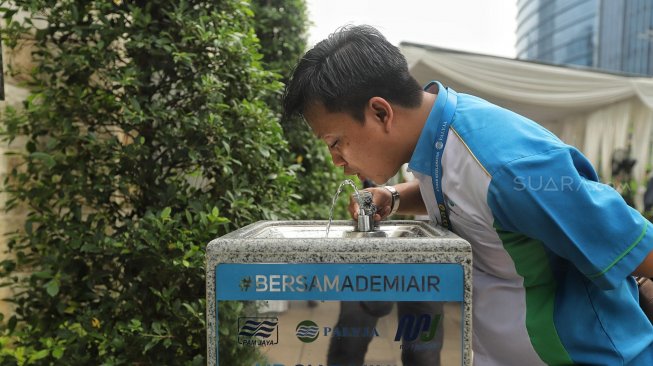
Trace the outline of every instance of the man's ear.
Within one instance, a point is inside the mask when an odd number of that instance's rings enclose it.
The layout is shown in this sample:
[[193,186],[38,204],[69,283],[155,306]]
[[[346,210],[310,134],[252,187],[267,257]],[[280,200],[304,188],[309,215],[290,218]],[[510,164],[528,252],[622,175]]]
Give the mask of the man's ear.
[[393,120],[394,116],[392,105],[385,99],[381,97],[371,97],[368,102],[368,111],[372,114],[372,118],[376,121],[380,122],[384,125],[384,129],[389,130],[392,125]]

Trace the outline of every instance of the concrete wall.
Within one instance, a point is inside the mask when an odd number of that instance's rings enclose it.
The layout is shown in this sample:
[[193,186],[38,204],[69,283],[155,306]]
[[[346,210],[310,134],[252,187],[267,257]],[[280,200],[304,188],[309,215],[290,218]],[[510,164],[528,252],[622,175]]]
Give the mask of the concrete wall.
[[[3,63],[5,100],[0,102],[0,116],[7,106],[21,107],[21,103],[28,97],[29,91],[23,86],[26,76],[33,65],[31,54],[31,42],[26,42],[15,49],[10,49],[4,44],[2,48],[2,59]],[[0,193],[0,260],[8,257],[6,233],[18,230],[22,230],[26,211],[24,208],[7,213],[3,210],[7,197],[4,193]],[[8,173],[19,165],[20,161],[16,156],[6,156],[6,152],[12,150],[16,151],[22,147],[22,141],[16,140],[10,145],[4,142],[0,143],[0,184],[3,184]],[[11,304],[3,299],[13,296],[9,288],[0,288],[0,310],[5,316],[5,320],[13,311]]]

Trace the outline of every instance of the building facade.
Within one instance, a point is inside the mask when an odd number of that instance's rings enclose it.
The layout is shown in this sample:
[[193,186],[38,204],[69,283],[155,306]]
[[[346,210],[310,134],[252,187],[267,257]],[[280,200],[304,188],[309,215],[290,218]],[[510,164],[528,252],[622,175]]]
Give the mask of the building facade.
[[653,1],[649,0],[518,0],[517,31],[517,58],[563,65],[576,65],[601,69],[607,71],[638,75],[653,75]]

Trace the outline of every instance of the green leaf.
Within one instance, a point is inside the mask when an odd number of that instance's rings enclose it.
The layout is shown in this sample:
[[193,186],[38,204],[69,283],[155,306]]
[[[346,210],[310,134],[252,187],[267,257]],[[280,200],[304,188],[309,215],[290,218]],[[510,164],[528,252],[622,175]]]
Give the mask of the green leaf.
[[41,152],[36,152],[29,154],[30,158],[41,161],[47,168],[51,168],[55,166],[56,164],[55,159],[49,154]]
[[136,319],[132,319],[131,318],[129,327],[130,325],[131,330],[136,331],[142,331],[142,323],[140,320]]
[[44,271],[35,272],[31,275],[34,276],[35,278],[44,279],[48,279],[53,277],[53,275],[51,271],[48,270]]
[[12,315],[9,319],[7,324],[7,328],[8,328],[10,332],[13,332],[16,327],[17,323],[17,317],[14,315]]
[[52,280],[46,283],[45,287],[48,294],[52,297],[56,296],[59,292],[59,287],[60,285],[59,280],[55,279]]
[[158,339],[154,339],[147,343],[143,349],[142,353],[145,354],[151,349],[159,343],[159,341]]
[[11,19],[18,11],[18,9],[12,9],[4,7],[2,7],[1,9],[0,7],[0,12],[2,12],[4,13],[2,17],[5,19]]
[[153,332],[157,334],[161,334],[162,331],[161,326],[159,322],[153,322],[152,324],[152,328]]
[[160,215],[161,219],[166,220],[170,218],[171,210],[171,208],[169,207],[167,207],[163,209]]
[[96,243],[92,242],[87,242],[83,244],[80,249],[81,252],[92,253],[97,253],[101,252],[101,249]]
[[48,349],[44,349],[31,354],[29,357],[29,362],[34,362],[44,358],[48,356],[50,352],[49,351]]
[[61,359],[63,356],[65,349],[65,348],[61,346],[56,346],[52,351],[52,356],[56,359]]

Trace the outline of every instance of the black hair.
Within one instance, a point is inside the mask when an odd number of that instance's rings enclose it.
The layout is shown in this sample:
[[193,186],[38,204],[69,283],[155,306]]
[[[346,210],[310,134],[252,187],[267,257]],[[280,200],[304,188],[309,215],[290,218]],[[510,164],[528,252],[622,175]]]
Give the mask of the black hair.
[[329,112],[346,112],[361,123],[364,119],[363,113],[365,105],[371,97],[378,96],[403,107],[412,108],[419,106],[422,96],[422,89],[415,79],[409,73],[406,60],[397,47],[393,45],[377,30],[369,25],[342,27],[326,39],[318,43],[302,57],[296,66],[290,79],[286,86],[284,98],[284,119],[297,114],[303,115],[306,108],[315,102],[321,102]]

